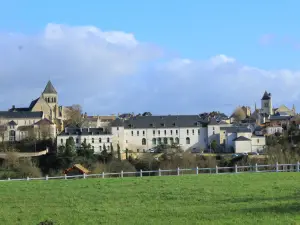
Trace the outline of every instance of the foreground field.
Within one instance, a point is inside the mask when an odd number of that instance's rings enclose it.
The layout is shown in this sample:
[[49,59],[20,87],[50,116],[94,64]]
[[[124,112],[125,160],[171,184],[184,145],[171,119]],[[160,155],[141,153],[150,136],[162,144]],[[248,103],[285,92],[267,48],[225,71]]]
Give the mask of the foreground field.
[[0,182],[0,189],[1,196],[0,203],[0,224],[10,225],[23,224],[33,225],[47,219],[52,220],[59,224],[81,225],[89,224],[93,225],[100,224],[181,224],[215,224],[300,224],[300,173],[266,173],[262,174],[203,175],[164,177],[111,179],[101,179],[46,181]]

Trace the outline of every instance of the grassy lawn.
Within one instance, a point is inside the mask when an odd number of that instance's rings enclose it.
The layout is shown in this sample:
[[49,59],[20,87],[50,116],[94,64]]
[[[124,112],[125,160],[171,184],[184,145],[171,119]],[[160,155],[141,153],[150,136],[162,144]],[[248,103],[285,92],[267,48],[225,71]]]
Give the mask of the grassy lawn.
[[81,225],[114,224],[120,225],[127,224],[151,224],[155,225],[162,224],[174,225],[193,224],[211,225],[222,224],[273,224],[285,225],[290,224],[300,224],[300,173],[266,173],[262,174],[200,175],[166,177],[101,179],[41,181],[5,182],[0,182],[0,224],[11,225],[34,225],[41,221],[48,219],[55,221],[55,224]]

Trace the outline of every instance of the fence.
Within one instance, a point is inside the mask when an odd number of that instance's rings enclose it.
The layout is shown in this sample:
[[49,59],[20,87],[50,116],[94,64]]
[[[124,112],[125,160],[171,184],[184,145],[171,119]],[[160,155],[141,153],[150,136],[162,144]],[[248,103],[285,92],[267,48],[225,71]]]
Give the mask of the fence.
[[143,171],[143,170],[132,172],[126,172],[122,171],[118,173],[107,173],[103,172],[100,174],[87,174],[67,176],[66,174],[62,176],[52,177],[46,175],[45,177],[37,177],[29,178],[31,177],[16,179],[11,179],[9,178],[5,180],[0,180],[1,181],[17,181],[44,180],[63,179],[67,180],[68,179],[80,178],[84,179],[89,178],[102,178],[121,177],[119,178],[128,177],[133,177],[156,176],[171,176],[171,175],[175,176],[195,174],[195,175],[202,174],[227,174],[234,173],[257,172],[300,172],[300,164],[298,161],[297,164],[277,164],[279,163],[268,165],[259,165],[257,164],[253,165],[239,166],[235,165],[234,167],[219,167],[217,166],[213,168],[197,168],[199,167],[188,169],[184,169],[178,168],[175,170],[163,170]]

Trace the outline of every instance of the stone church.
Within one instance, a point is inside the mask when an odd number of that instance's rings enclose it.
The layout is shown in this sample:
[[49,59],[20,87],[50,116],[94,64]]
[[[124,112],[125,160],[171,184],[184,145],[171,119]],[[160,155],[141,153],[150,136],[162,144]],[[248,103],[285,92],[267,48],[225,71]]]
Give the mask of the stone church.
[[67,107],[59,106],[58,101],[58,94],[56,90],[52,84],[49,80],[44,90],[39,97],[32,101],[29,106],[28,108],[17,108],[13,105],[11,109],[8,110],[11,112],[43,112],[45,118],[52,122],[52,123],[56,124],[58,131],[62,130],[64,126],[64,121],[66,118],[66,112],[68,109]]

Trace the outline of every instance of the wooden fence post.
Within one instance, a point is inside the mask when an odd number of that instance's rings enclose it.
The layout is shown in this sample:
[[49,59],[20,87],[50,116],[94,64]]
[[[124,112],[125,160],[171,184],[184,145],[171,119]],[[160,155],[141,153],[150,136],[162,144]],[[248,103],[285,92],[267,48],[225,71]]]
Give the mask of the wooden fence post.
[[279,171],[278,166],[278,162],[276,162],[276,172],[278,172]]
[[216,170],[216,174],[218,174],[218,166],[216,164],[215,172]]
[[66,181],[67,179],[67,174],[64,174],[64,177]]
[[199,172],[199,169],[197,165],[196,169],[196,173],[198,176]]
[[87,174],[83,173],[83,179],[86,179],[86,175]]
[[46,175],[45,180],[48,180],[49,179],[48,175]]
[[299,168],[300,164],[298,160],[297,165],[296,171],[299,172]]
[[143,176],[143,172],[141,168],[140,173],[140,177],[142,177]]
[[158,172],[159,176],[161,176],[161,171],[159,167]]
[[121,170],[121,178],[123,178],[123,170]]
[[102,178],[105,178],[105,172],[103,170],[102,174]]
[[178,177],[180,174],[180,169],[181,168],[177,167],[177,173]]
[[258,166],[256,162],[255,167],[255,172],[258,172]]
[[27,181],[31,180],[29,179],[31,178],[27,177]]
[[239,172],[238,171],[238,167],[236,163],[235,165],[235,173]]
[[8,182],[9,181],[12,179],[8,178]]

